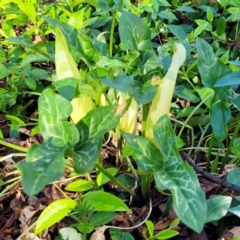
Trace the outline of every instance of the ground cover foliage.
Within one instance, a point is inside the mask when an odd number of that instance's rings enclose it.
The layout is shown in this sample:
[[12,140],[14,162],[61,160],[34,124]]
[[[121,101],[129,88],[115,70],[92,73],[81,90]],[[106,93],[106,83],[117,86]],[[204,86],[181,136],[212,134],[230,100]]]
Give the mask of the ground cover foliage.
[[1,0],[0,5],[1,16],[0,29],[0,130],[1,180],[0,197],[2,213],[0,217],[0,239],[54,239],[58,240],[75,239],[112,239],[117,240],[130,239],[239,239],[240,195],[239,165],[240,153],[239,121],[240,99],[239,88],[240,80],[240,27],[240,4],[238,0],[167,0],[117,1],[93,0],[39,1]]

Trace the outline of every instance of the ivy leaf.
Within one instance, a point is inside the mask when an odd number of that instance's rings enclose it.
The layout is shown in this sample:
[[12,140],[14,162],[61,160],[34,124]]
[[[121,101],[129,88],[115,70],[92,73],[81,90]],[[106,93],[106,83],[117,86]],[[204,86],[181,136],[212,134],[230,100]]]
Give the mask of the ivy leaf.
[[118,108],[114,105],[103,107],[96,108],[92,110],[83,118],[76,124],[76,126],[79,132],[80,139],[78,145],[75,147],[77,148],[82,145],[86,143],[89,139],[91,141],[102,137],[108,131],[112,129],[116,128],[123,113],[126,109],[128,107],[128,103],[126,106],[122,108],[123,109]]
[[145,22],[139,17],[129,12],[122,12],[119,22],[119,30],[121,41],[124,47],[124,49],[129,50],[144,50],[144,51],[153,49],[152,48],[151,40],[151,34],[150,30]]
[[46,185],[53,181],[57,180],[61,177],[64,172],[65,166],[65,159],[64,155],[65,149],[63,148],[58,148],[52,145],[52,139],[49,140],[41,144],[42,145],[33,144],[27,154],[26,162],[20,162],[19,167],[22,172],[22,183],[24,191],[28,196],[32,196],[36,194],[42,190]]
[[77,173],[81,174],[86,173],[90,171],[94,168],[96,162],[101,152],[102,142],[102,138],[91,141],[89,141],[82,145],[76,148],[75,149],[73,158],[74,162],[74,169]]
[[123,137],[126,142],[133,150],[133,157],[137,164],[140,169],[145,173],[157,167],[159,169],[163,168],[164,164],[163,156],[160,153],[160,152],[150,140],[144,137],[131,134],[125,132],[121,132]]
[[75,126],[71,123],[67,121],[67,117],[68,118],[72,111],[72,107],[69,101],[59,95],[53,93],[52,89],[45,89],[39,98],[38,106],[39,110],[39,123],[40,129],[45,141],[51,138],[52,140],[52,144],[57,147],[61,147],[66,146],[72,147],[78,142],[79,136],[78,132]]
[[174,131],[173,131],[171,123],[167,115],[164,115],[159,119],[155,125],[153,130],[155,139],[157,143],[161,150],[168,159],[165,163],[165,168],[161,169],[156,167],[154,169],[154,175],[156,183],[158,189],[163,190],[169,189],[171,191],[173,199],[173,207],[176,213],[181,220],[188,226],[197,232],[201,232],[206,219],[207,207],[205,197],[205,195],[201,189],[196,174],[192,168],[187,162],[183,162],[177,148]]

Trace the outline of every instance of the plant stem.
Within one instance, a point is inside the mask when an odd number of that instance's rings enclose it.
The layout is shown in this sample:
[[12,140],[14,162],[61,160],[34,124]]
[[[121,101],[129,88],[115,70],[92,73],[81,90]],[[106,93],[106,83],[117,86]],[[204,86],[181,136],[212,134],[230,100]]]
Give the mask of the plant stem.
[[20,151],[24,152],[28,152],[28,149],[21,146],[16,145],[2,140],[0,140],[0,144],[7,147]]
[[109,51],[111,58],[113,54],[113,45],[114,33],[115,25],[116,17],[116,13],[114,10],[112,13],[112,20],[110,32],[110,36]]
[[211,158],[211,154],[213,146],[214,140],[214,133],[212,133],[210,140],[209,147],[207,155],[207,158],[206,171],[210,171],[209,170]]
[[222,165],[220,169],[221,172],[226,164],[227,162],[228,164],[228,159],[231,149],[231,148],[236,137],[239,131],[240,127],[240,122],[238,119],[238,122],[233,134],[227,149],[227,151],[223,159],[222,160]]
[[144,104],[142,106],[142,136],[145,136],[146,129],[146,125],[147,113],[147,106],[148,105]]
[[135,197],[136,196],[134,192],[120,181],[109,173],[109,171],[108,173],[104,167],[102,167],[99,163],[95,163],[97,164],[95,165],[97,169],[105,175],[111,180],[118,186],[123,189],[131,195]]

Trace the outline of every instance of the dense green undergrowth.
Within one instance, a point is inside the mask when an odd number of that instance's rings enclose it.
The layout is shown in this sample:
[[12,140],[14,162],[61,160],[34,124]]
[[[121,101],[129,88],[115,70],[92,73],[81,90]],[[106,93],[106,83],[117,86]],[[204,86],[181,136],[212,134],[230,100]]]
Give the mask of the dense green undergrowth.
[[[54,201],[44,210],[38,219],[35,228],[36,235],[69,215],[78,223],[62,230],[58,239],[68,239],[67,234],[75,239],[87,239],[96,227],[102,226],[101,230],[95,232],[90,239],[94,240],[94,234],[101,234],[109,227],[112,239],[133,239],[132,234],[122,232],[112,226],[103,226],[116,217],[116,211],[129,212],[130,205],[123,203],[130,199],[137,204],[152,204],[151,193],[153,187],[163,194],[170,195],[166,211],[172,206],[178,217],[170,224],[169,228],[156,233],[149,214],[140,225],[147,223],[142,235],[143,239],[168,239],[179,234],[174,228],[179,224],[179,219],[191,229],[200,234],[206,223],[218,221],[227,214],[240,216],[238,196],[231,197],[222,193],[207,199],[200,185],[194,169],[179,155],[183,151],[196,160],[201,153],[205,156],[201,161],[206,171],[216,174],[222,173],[228,164],[235,164],[235,168],[227,175],[227,181],[239,186],[240,182],[235,176],[239,175],[240,143],[239,133],[240,123],[239,119],[240,99],[239,91],[240,67],[239,55],[240,49],[240,4],[238,0],[199,1],[161,0],[125,1],[83,0],[55,1],[16,1],[5,0],[0,3],[1,18],[0,79],[0,113],[11,123],[8,136],[0,131],[0,144],[25,153],[12,153],[12,156],[26,156],[15,167],[21,176],[23,189],[28,196],[35,196],[47,185],[60,179],[68,169],[70,182],[63,191],[78,192],[78,199],[71,199],[63,192],[65,198]],[[19,138],[19,129],[24,127],[31,130],[31,137],[40,134],[44,140],[25,148],[4,141],[8,137]],[[115,157],[113,167],[105,169],[101,152],[110,140],[115,143],[114,153]],[[109,181],[124,192],[108,192],[105,187]],[[9,182],[3,180],[3,185],[8,186],[0,193],[2,197],[8,190]],[[5,156],[2,161],[9,157]]]

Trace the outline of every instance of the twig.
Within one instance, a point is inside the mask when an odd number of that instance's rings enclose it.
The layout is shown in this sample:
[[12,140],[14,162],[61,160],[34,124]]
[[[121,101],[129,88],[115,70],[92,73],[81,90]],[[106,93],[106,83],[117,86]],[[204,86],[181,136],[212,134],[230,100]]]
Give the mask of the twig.
[[198,167],[197,165],[192,159],[186,152],[181,152],[182,157],[193,167],[196,172],[202,175],[206,178],[212,181],[213,182],[218,184],[229,189],[234,191],[238,193],[240,193],[240,187],[236,185],[230,183],[211,174]]

